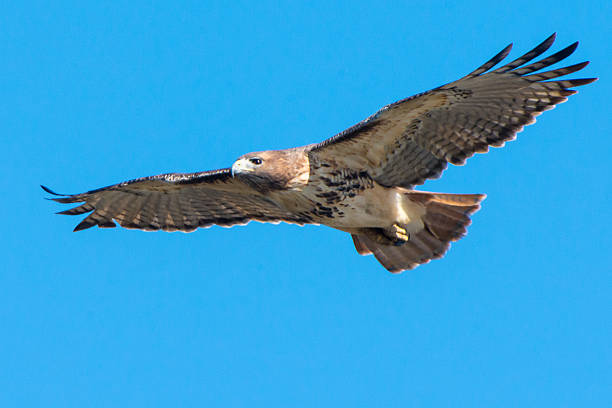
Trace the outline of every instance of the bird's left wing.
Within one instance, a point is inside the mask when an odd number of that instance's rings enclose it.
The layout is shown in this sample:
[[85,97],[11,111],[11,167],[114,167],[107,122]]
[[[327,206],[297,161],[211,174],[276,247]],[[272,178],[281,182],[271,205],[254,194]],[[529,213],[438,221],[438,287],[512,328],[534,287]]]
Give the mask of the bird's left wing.
[[587,62],[539,73],[534,73],[568,57],[578,47],[576,43],[542,60],[524,65],[543,53],[551,46],[555,38],[554,34],[528,53],[493,71],[488,71],[506,57],[511,49],[510,45],[477,69],[463,78],[432,90],[388,105],[360,123],[325,141],[308,147],[310,156],[321,161],[331,161],[338,165],[367,171],[379,183],[386,186],[401,186],[409,188],[422,183],[427,179],[439,177],[449,162],[456,165],[461,165],[474,154],[488,151],[489,146],[502,146],[505,142],[513,139],[524,126],[535,122],[535,116],[554,107],[576,92],[568,88],[592,83],[595,78],[548,81],[578,71],[586,66]]
[[61,214],[76,215],[92,212],[75,227],[76,232],[96,225],[107,228],[116,226],[114,220],[118,222],[122,227],[146,230],[182,231],[189,232],[199,227],[208,227],[214,224],[224,226],[247,223],[251,220],[277,223],[281,221],[300,224],[310,222],[306,217],[289,212],[281,208],[273,201],[233,177],[230,168],[210,171],[194,173],[174,173],[136,179],[80,194],[68,195],[58,194],[43,186],[44,190],[51,194],[64,197],[51,199],[61,203],[84,203],[74,208],[59,213]]

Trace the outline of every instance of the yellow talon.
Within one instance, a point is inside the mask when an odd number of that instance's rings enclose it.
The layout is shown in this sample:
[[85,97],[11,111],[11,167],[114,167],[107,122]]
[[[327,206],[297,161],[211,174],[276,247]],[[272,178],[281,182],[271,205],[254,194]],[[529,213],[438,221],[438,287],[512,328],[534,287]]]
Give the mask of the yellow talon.
[[399,240],[404,241],[404,242],[409,241],[410,237],[406,230],[400,226],[394,223],[393,227],[395,231],[395,235]]

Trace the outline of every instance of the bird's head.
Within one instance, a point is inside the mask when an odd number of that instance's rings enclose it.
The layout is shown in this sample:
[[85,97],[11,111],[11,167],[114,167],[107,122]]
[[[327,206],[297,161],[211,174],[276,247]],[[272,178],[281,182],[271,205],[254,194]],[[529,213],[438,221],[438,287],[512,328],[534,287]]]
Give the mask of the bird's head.
[[269,159],[269,157],[265,157],[267,152],[253,152],[242,156],[236,160],[233,164],[231,168],[232,174],[234,177],[238,177],[251,174],[256,174],[263,173],[268,164],[266,159]]
[[265,151],[261,152],[254,152],[243,155],[234,162],[231,168],[232,175],[260,191],[267,191],[282,188],[282,180],[278,180],[279,175],[283,173],[278,171],[278,157],[271,151]]
[[[305,155],[299,153],[293,149],[286,150],[274,150],[248,153],[242,156],[235,161],[231,168],[232,176],[238,178],[248,184],[260,191],[266,191],[284,189],[293,187],[295,178],[300,176],[305,170],[307,175],[307,159]],[[306,166],[302,165],[305,161]]]

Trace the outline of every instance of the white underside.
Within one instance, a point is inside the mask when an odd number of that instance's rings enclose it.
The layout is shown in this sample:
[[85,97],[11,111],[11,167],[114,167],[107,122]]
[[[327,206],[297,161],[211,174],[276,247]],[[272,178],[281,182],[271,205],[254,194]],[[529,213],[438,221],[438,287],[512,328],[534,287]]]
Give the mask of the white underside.
[[409,199],[409,190],[398,188],[386,188],[376,184],[375,187],[368,189],[353,197],[349,197],[336,204],[344,214],[333,218],[322,219],[320,223],[339,229],[366,228],[387,228],[394,224],[400,224],[409,232],[419,232],[423,227],[422,217],[425,213],[425,208],[420,204],[414,202]]

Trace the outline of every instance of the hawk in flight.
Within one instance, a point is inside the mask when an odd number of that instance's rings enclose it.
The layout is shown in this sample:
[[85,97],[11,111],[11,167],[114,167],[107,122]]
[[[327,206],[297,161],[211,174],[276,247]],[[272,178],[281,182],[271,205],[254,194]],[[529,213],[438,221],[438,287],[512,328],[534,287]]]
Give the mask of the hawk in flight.
[[83,203],[60,213],[71,215],[91,213],[76,226],[75,231],[97,226],[103,228],[116,227],[115,221],[125,228],[188,232],[213,225],[228,226],[247,223],[252,220],[271,223],[321,224],[350,233],[358,254],[372,254],[390,272],[400,272],[443,256],[452,242],[464,236],[472,214],[479,209],[484,194],[452,194],[415,191],[414,187],[430,179],[439,177],[448,164],[461,165],[474,154],[487,152],[490,146],[501,147],[526,126],[535,122],[535,116],[563,102],[576,91],[568,88],[589,84],[597,79],[556,79],[580,70],[589,62],[538,72],[568,57],[577,47],[577,42],[548,57],[532,62],[552,45],[555,38],[554,34],[524,55],[496,69],[491,69],[510,53],[511,44],[481,66],[461,79],[386,106],[368,118],[323,142],[295,148],[248,153],[240,157],[229,168],[193,173],[174,173],[136,179],[79,194],[62,195],[42,186],[59,203]]

